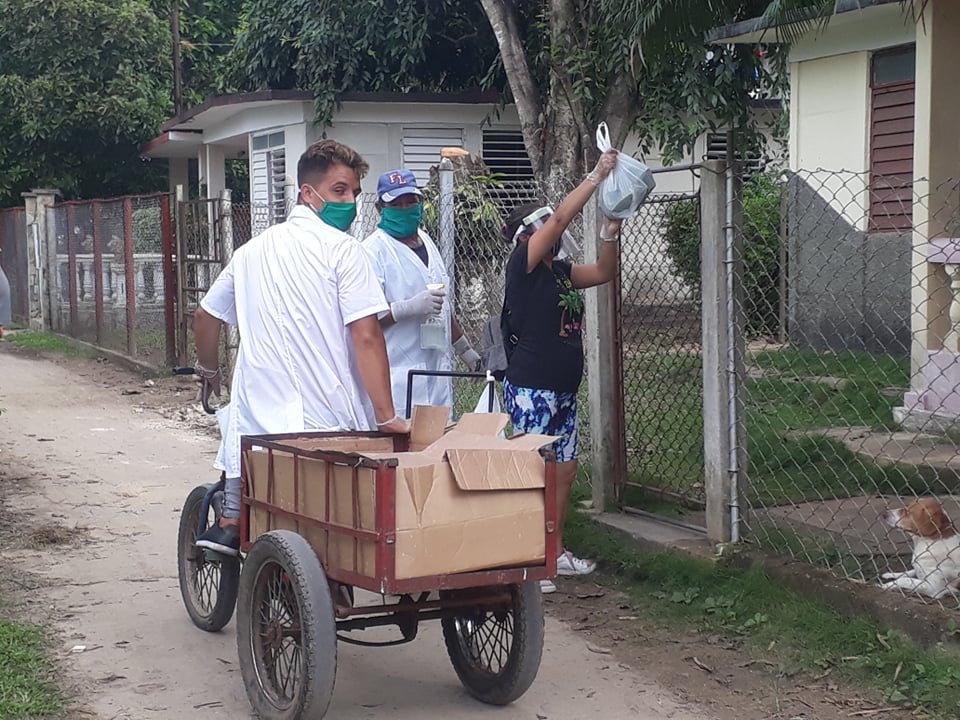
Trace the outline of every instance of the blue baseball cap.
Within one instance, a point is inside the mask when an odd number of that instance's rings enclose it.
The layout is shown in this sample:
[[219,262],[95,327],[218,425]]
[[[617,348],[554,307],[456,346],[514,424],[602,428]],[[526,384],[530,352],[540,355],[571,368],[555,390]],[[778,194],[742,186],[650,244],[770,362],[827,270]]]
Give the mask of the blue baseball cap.
[[396,169],[384,173],[378,178],[377,194],[380,202],[391,202],[402,195],[411,194],[422,196],[422,192],[417,186],[416,179],[413,173],[406,169]]

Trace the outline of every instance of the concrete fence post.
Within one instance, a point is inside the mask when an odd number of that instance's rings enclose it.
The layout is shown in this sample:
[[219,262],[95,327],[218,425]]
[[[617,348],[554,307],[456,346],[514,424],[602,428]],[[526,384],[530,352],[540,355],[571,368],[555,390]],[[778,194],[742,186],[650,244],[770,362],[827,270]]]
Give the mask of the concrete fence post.
[[742,282],[743,272],[741,198],[739,181],[728,162],[716,160],[704,162],[701,180],[700,200],[701,222],[701,258],[704,450],[707,535],[715,543],[739,541],[741,502],[746,477],[743,432],[742,384],[744,375]]
[[[616,304],[616,281],[585,290],[583,341],[585,349],[588,389],[588,400],[591,444],[590,453],[592,499],[595,509],[611,510],[617,501],[617,489],[623,468],[620,441],[622,430],[621,418],[622,392],[618,368]],[[599,245],[599,214],[596,200],[592,200],[583,209],[584,262],[589,264],[597,261]]]
[[28,317],[30,329],[43,331],[53,328],[53,304],[58,299],[51,295],[51,277],[56,271],[56,243],[51,244],[48,237],[47,218],[47,209],[54,204],[59,191],[54,189],[35,189],[20,195],[24,199],[25,213],[25,233],[26,255],[28,259],[27,275],[28,281]]
[[447,290],[448,302],[456,302],[455,271],[455,234],[454,211],[454,165],[448,157],[442,157],[439,166],[439,196],[438,203],[439,225],[439,239],[438,248],[443,259],[450,281],[450,286]]

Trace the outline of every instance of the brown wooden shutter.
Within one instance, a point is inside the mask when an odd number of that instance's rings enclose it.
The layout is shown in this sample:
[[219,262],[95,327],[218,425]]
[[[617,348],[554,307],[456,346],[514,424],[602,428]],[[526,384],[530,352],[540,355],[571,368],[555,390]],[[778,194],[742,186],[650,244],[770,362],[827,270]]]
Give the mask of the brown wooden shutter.
[[877,83],[875,73],[871,87],[872,93],[870,132],[870,232],[883,232],[912,229],[915,84],[914,80],[883,83]]

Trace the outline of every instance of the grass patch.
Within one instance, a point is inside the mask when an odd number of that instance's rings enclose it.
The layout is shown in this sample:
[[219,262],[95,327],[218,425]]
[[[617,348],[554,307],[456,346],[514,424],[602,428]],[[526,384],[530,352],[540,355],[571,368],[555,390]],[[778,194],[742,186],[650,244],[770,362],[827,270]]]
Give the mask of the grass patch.
[[23,331],[4,336],[6,340],[24,350],[41,353],[55,353],[71,357],[89,357],[90,353],[72,343],[65,337],[54,333],[31,331]]
[[[747,444],[750,460],[747,500],[754,504],[773,505],[856,495],[866,492],[909,492],[929,487],[929,482],[919,471],[879,466],[856,456],[838,440],[804,435],[800,431],[863,425],[877,430],[892,429],[892,408],[900,402],[900,396],[887,390],[908,385],[908,360],[854,352],[825,354],[787,349],[749,354],[746,364],[755,371],[746,381],[745,396]],[[694,497],[702,496],[703,469],[702,394],[702,367],[699,355],[660,352],[638,355],[625,360],[627,426],[630,480],[639,484],[663,488]]]
[[52,718],[60,715],[63,708],[63,698],[54,681],[55,669],[52,662],[48,659],[43,634],[39,628],[22,625],[0,618],[0,717],[11,720],[26,720],[36,718]]
[[[761,570],[741,571],[677,553],[643,553],[627,546],[617,537],[578,513],[571,513],[565,532],[565,543],[584,556],[597,558],[608,575],[599,575],[598,581],[619,585],[643,611],[643,616],[668,626],[696,627],[736,639],[757,654],[767,653],[773,642],[789,671],[819,675],[829,670],[835,678],[882,692],[887,702],[917,707],[937,718],[956,718],[960,713],[960,657],[940,647],[928,651],[868,619],[844,617],[823,603],[807,599],[768,579]],[[956,625],[944,629],[949,633],[960,633]]]

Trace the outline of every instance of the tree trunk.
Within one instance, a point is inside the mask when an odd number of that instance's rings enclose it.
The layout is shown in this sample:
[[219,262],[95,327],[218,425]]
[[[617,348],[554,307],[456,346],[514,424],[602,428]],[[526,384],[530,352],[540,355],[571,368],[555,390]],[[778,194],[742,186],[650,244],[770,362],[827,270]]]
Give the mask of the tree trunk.
[[577,0],[554,0],[550,3],[549,26],[551,56],[549,96],[546,105],[548,122],[545,129],[544,148],[544,175],[550,194],[562,196],[579,182],[584,172],[583,139],[585,135],[584,121],[586,113],[582,100],[575,92],[570,72],[559,64],[557,58],[573,57],[583,41],[582,32],[577,23]]
[[536,177],[543,177],[543,139],[541,131],[544,121],[543,105],[540,93],[534,81],[521,39],[513,0],[480,0],[498,43],[500,54],[518,113],[525,145]]
[[[494,33],[519,117],[525,145],[535,176],[543,182],[551,201],[557,200],[578,183],[597,155],[594,142],[595,126],[587,127],[590,113],[583,99],[575,90],[573,76],[561,59],[576,57],[588,41],[589,30],[582,5],[589,0],[551,0],[547,3],[550,65],[548,93],[544,97],[536,85],[520,34],[514,0],[480,0]],[[615,147],[621,147],[637,113],[636,80],[627,72],[610,79],[600,117],[607,122]]]
[[626,74],[620,74],[611,80],[601,113],[600,119],[607,123],[611,141],[616,148],[621,148],[631,127],[639,114],[640,100],[637,94],[637,81]]

